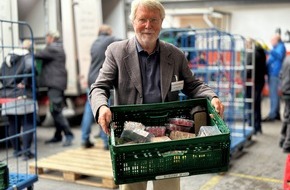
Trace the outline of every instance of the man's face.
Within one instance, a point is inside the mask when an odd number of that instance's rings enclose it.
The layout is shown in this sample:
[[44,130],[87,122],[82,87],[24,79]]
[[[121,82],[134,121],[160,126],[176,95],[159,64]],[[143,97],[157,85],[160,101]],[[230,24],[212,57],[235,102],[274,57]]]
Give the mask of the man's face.
[[133,21],[133,27],[137,38],[139,43],[140,43],[143,48],[150,46],[155,46],[157,40],[161,29],[162,23],[160,12],[158,9],[156,10],[149,9],[143,6],[139,6],[137,9],[135,18]]
[[48,45],[52,43],[54,39],[52,39],[54,38],[48,35],[46,37],[46,44],[48,44]]

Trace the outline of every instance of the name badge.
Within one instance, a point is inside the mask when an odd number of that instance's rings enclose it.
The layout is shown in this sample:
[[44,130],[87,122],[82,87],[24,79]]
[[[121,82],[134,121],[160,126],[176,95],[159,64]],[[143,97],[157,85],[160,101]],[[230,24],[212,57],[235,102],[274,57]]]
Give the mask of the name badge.
[[172,82],[171,85],[171,92],[182,90],[184,86],[184,81],[182,80],[183,81]]

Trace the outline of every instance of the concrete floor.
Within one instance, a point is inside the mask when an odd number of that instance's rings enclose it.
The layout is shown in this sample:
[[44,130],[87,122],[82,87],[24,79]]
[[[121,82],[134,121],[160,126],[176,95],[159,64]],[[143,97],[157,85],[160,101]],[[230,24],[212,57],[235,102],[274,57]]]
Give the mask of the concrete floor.
[[[251,189],[256,190],[278,190],[283,189],[283,182],[285,162],[287,154],[282,153],[282,150],[278,147],[281,125],[281,121],[277,121],[269,123],[263,123],[263,135],[252,136],[250,143],[248,143],[246,147],[231,158],[229,171],[223,174],[208,174],[185,177],[181,178],[181,189],[184,190],[247,190]],[[51,137],[54,132],[54,128],[50,126],[42,126],[37,128],[37,135],[38,159],[40,159],[57,153],[66,150],[80,147],[81,132],[79,126],[73,126],[72,128],[75,135],[75,139],[72,147],[62,147],[61,144],[51,145],[45,145],[44,141]],[[51,180],[39,178],[39,179],[34,185],[34,189],[39,190],[52,190],[56,189],[61,190],[106,190],[103,188],[99,188],[60,181]],[[263,99],[263,116],[265,116],[268,112],[269,99]],[[92,136],[98,133],[98,128],[93,126]],[[148,190],[153,190],[152,185],[149,181]],[[281,110],[281,114],[284,108],[282,103]],[[93,137],[92,140],[96,141]]]

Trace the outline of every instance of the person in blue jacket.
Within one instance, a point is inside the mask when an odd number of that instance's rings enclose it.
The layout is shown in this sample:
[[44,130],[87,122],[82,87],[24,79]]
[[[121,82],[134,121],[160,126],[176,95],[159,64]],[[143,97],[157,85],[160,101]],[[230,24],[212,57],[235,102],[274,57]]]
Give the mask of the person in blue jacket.
[[278,93],[279,81],[280,83],[279,74],[282,67],[282,64],[286,54],[286,49],[284,44],[281,39],[280,35],[275,34],[271,40],[271,43],[273,47],[268,56],[269,56],[267,61],[268,77],[269,92],[270,104],[270,111],[268,115],[263,121],[269,121],[280,120],[280,98]]

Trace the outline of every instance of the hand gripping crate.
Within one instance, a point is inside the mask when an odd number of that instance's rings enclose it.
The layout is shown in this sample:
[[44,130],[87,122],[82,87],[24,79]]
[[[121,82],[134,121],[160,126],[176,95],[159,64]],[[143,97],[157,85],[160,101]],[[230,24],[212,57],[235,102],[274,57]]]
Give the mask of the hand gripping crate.
[[[202,99],[196,99],[174,102],[150,104],[115,106],[111,107],[114,126],[111,127],[111,135],[109,143],[113,170],[114,180],[116,184],[121,184],[169,178],[186,176],[209,173],[223,172],[228,170],[230,151],[230,131],[223,121],[211,105],[208,99],[200,98]],[[190,111],[197,106],[201,106],[205,108],[207,113],[207,125],[216,125],[222,133],[218,135],[202,137],[197,137],[189,139],[177,140],[162,142],[130,144],[117,145],[116,141],[123,131],[123,126],[125,121],[136,121],[148,126],[164,125],[169,118],[180,117],[191,118]]]

